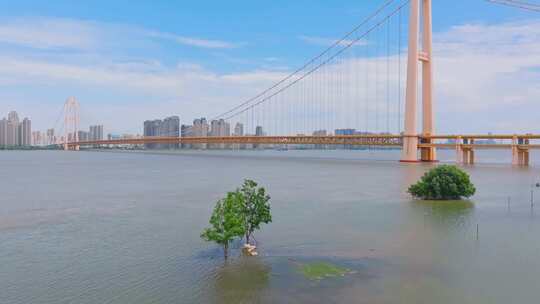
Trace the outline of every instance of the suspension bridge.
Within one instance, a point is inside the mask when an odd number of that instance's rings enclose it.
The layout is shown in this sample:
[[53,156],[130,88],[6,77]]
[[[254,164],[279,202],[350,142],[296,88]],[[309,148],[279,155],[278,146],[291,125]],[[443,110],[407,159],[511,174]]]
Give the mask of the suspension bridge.
[[[433,89],[432,0],[408,0],[404,1],[388,0],[351,31],[299,68],[258,94],[210,119],[227,126],[226,131],[209,134],[208,129],[193,125],[182,136],[146,137],[125,139],[80,141],[77,136],[79,124],[79,104],[71,98],[65,105],[64,134],[63,146],[65,150],[77,150],[85,146],[167,144],[190,145],[320,145],[329,146],[334,145],[400,147],[402,151],[401,162],[437,162],[437,149],[456,149],[456,161],[466,164],[475,163],[475,151],[479,149],[506,149],[512,152],[513,165],[529,165],[529,150],[540,148],[534,141],[540,139],[540,135],[530,134],[509,134],[491,135],[474,134],[440,135],[435,132]],[[536,11],[540,6],[509,0],[487,0],[491,2]],[[240,126],[241,132],[230,133],[231,126]],[[479,141],[491,140],[488,144]]]

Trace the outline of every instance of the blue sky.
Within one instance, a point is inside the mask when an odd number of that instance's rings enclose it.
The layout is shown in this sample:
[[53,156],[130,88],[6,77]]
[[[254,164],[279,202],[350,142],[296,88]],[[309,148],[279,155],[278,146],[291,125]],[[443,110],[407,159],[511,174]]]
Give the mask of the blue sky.
[[[83,105],[83,123],[104,123],[109,132],[140,132],[143,119],[175,114],[180,115],[184,124],[197,116],[212,116],[263,89],[323,49],[328,42],[344,34],[384,1],[323,0],[227,1],[124,1],[54,1],[3,1],[0,13],[0,55],[0,75],[0,115],[16,108],[22,116],[31,116],[36,128],[45,129],[53,123],[64,100],[74,94]],[[474,34],[484,39],[486,48],[515,41],[520,29],[529,34],[517,47],[532,52],[540,45],[538,30],[540,14],[490,4],[482,0],[433,0],[435,38],[455,46],[478,40]],[[472,106],[467,110],[443,104],[438,110],[438,117],[450,112],[473,118],[487,111],[490,117],[503,117],[507,113],[532,106],[538,114],[538,88],[534,88],[525,95],[517,98],[514,104],[492,107]],[[485,132],[512,127],[517,131],[533,128],[538,131],[537,118],[530,114],[517,118],[478,123],[470,130]],[[531,56],[530,62],[508,62],[505,70],[486,71],[477,77],[495,77],[511,70],[514,79],[525,78],[538,86],[538,67]],[[442,52],[441,68],[459,58],[469,61],[466,48]],[[444,92],[450,87],[460,90],[460,86],[441,76],[441,82],[447,85],[439,99],[443,102],[450,99],[452,92]],[[441,120],[441,131],[446,133],[463,131],[458,127]],[[523,88],[511,83],[508,88],[501,88],[505,93],[512,89],[523,94]],[[477,27],[471,31],[469,26],[462,34],[456,27],[465,25]],[[229,80],[224,83],[208,82],[209,77]],[[479,56],[489,50],[475,44]],[[470,88],[468,84],[462,87],[478,93],[482,88]],[[450,64],[448,70],[438,71],[453,76]],[[508,52],[499,54],[505,60]],[[508,28],[516,30],[509,33]]]

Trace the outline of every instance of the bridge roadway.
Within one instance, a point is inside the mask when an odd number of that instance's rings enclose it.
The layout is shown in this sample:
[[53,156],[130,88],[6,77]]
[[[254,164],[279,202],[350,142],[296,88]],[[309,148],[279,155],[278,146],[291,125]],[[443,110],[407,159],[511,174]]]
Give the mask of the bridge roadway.
[[[167,144],[184,144],[188,145],[207,144],[223,144],[227,145],[236,144],[269,145],[339,145],[362,146],[401,147],[403,143],[403,136],[394,134],[381,134],[379,135],[359,135],[307,136],[303,135],[289,136],[231,136],[221,137],[217,136],[199,137],[141,137],[137,138],[71,142],[64,145],[66,149],[77,150],[81,146],[122,145]],[[458,162],[472,165],[475,161],[474,151],[478,149],[512,149],[513,164],[520,165],[529,165],[529,149],[540,149],[540,144],[530,144],[531,140],[540,140],[540,135],[526,134],[524,135],[448,135],[418,136],[419,141],[418,150],[435,148],[456,149]],[[491,144],[474,143],[478,140],[498,140],[502,143]],[[438,142],[445,139],[444,143]],[[449,140],[455,142],[449,144]]]

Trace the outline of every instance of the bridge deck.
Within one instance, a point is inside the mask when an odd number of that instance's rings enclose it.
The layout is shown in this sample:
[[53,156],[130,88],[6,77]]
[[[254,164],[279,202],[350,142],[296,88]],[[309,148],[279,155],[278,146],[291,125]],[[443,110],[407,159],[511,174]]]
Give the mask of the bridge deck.
[[[364,146],[393,146],[398,147],[402,146],[403,136],[394,134],[382,134],[380,135],[359,135],[327,136],[306,136],[302,135],[294,136],[236,136],[216,137],[212,136],[206,137],[143,137],[139,138],[73,142],[66,144],[70,147],[79,146],[112,145],[133,145],[156,144],[184,144],[188,145],[205,144],[223,144],[227,145],[236,144],[269,145],[341,145]],[[540,139],[540,135],[530,134],[524,135],[449,135],[419,136],[419,148],[453,148],[460,146],[465,149],[508,149],[515,146],[511,143],[487,144],[440,143],[432,142],[435,140],[455,140],[459,142],[466,139],[469,140],[487,139],[494,140],[507,140],[519,139],[522,141]],[[524,144],[521,141],[517,147],[520,149],[540,149],[540,144]]]

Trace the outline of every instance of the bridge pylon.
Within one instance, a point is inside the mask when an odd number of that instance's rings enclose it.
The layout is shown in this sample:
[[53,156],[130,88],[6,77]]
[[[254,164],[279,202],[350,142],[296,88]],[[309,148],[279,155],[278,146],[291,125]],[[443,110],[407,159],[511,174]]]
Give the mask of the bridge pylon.
[[[69,142],[78,142],[79,140],[78,135],[80,120],[79,112],[80,108],[78,101],[73,97],[69,97],[66,101],[64,105],[64,141],[63,145],[65,150],[70,150]],[[74,150],[79,150],[79,145],[71,147]]]
[[[422,138],[422,144],[429,144],[433,141],[427,137],[434,134],[433,101],[432,48],[432,9],[431,0],[410,0],[410,7],[409,33],[408,52],[407,77],[405,114],[405,121],[403,139],[402,162],[414,162],[421,161],[432,162],[436,161],[436,149],[433,147],[425,147],[421,148],[420,159],[418,157],[419,138]],[[422,134],[418,135],[417,124],[417,89],[419,77],[418,61],[422,66]],[[420,31],[420,21],[422,21],[422,31]],[[420,33],[422,33],[421,42],[420,41]]]

